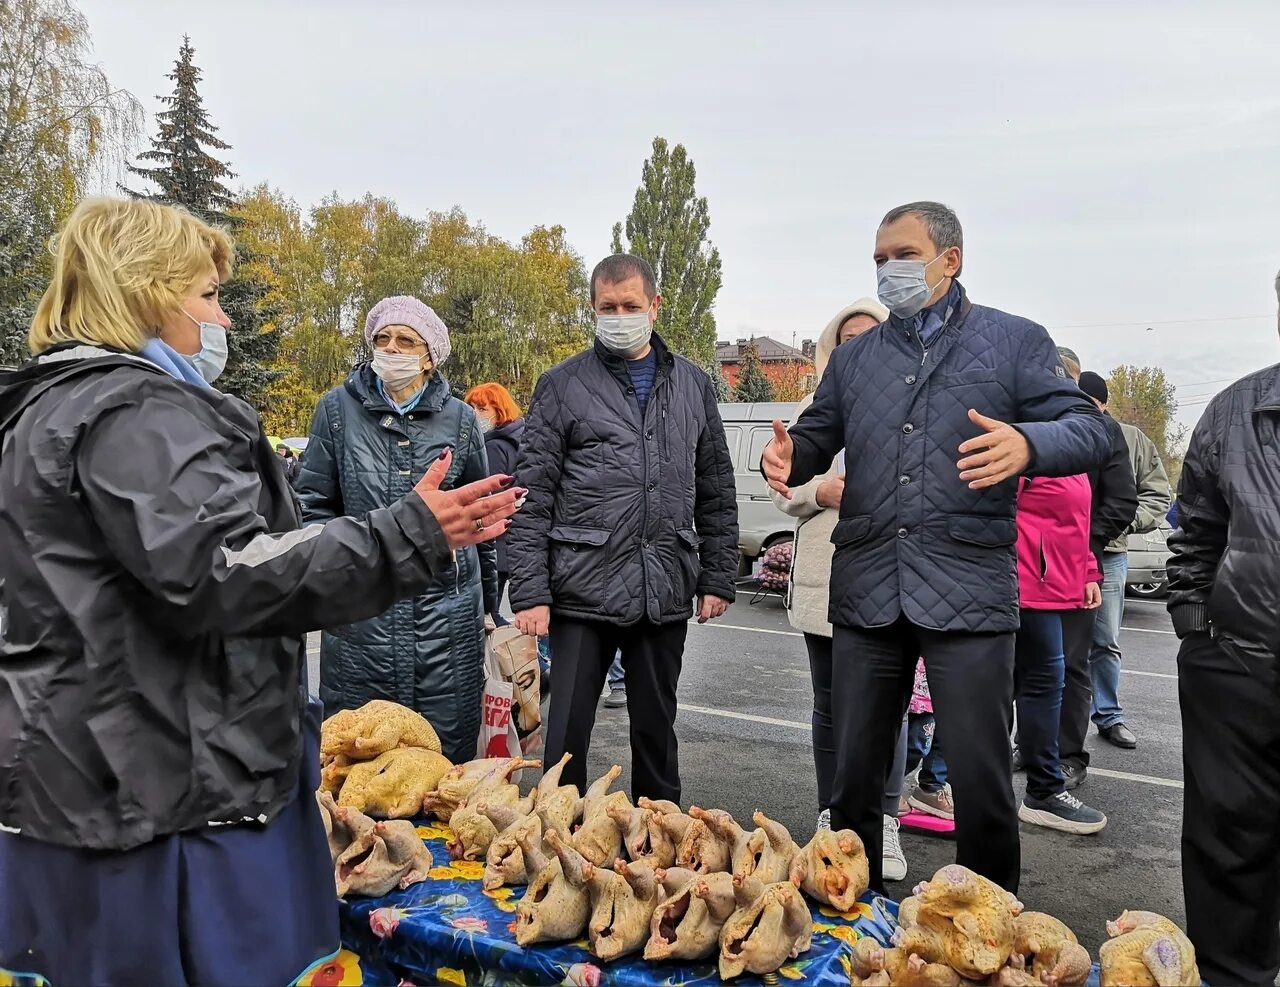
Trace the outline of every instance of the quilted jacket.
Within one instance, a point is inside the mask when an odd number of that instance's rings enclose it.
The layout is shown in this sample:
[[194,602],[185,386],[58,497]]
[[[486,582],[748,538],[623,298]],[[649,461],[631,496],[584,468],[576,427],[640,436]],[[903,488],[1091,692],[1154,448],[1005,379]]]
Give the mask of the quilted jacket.
[[710,378],[690,361],[672,354],[655,332],[651,340],[658,357],[657,376],[642,419],[624,360],[598,344],[550,369],[539,380],[528,412],[516,473],[530,494],[508,533],[507,549],[512,571],[511,604],[516,612],[547,604],[556,615],[630,625],[646,620],[658,624],[689,620],[694,595],[710,594],[732,601],[739,556],[736,496],[733,469]]
[[827,468],[842,445],[846,451],[846,485],[838,522],[831,538],[835,546],[829,614],[832,624],[855,627],[885,627],[903,615],[922,628],[1005,633],[1018,627],[1015,503],[1018,484],[1012,479],[994,488],[973,491],[958,477],[959,444],[981,433],[967,416],[969,408],[1016,425],[1032,446],[1030,475],[1063,476],[1087,472],[1106,457],[1109,446],[1100,411],[1066,376],[1047,331],[1029,320],[970,303],[957,284],[956,299],[942,329],[926,350],[911,322],[895,318],[837,348],[810,406],[790,430],[795,447],[790,486],[801,484]]
[[[484,631],[483,614],[497,609],[497,569],[495,548],[488,544],[456,551],[453,565],[442,571],[421,596],[399,602],[377,617],[330,629],[322,635],[320,697],[328,713],[359,706],[374,698],[391,700],[421,712],[437,730],[446,756],[456,763],[475,756],[483,687]],[[418,405],[404,416],[393,410],[382,396],[368,363],[359,365],[344,383],[324,396],[316,410],[300,476],[295,485],[306,523],[314,523],[345,515],[361,518],[404,497],[446,447],[454,447],[454,462],[444,484],[446,489],[485,478],[489,473],[483,438],[472,407],[451,396],[447,380],[435,373]]]
[[[525,418],[518,418],[513,421],[495,428],[486,434],[484,438],[485,449],[488,460],[490,475],[512,475],[515,471],[519,447],[525,427]],[[501,576],[509,576],[510,570],[506,547],[507,535],[494,541],[496,550],[497,570]]]
[[1280,367],[1279,363],[1251,375],[1226,388],[1211,401],[1194,430],[1182,469],[1177,502],[1179,527],[1167,540],[1173,555],[1167,566],[1170,584],[1169,609],[1178,635],[1210,630],[1221,644],[1249,661],[1274,662],[1280,649],[1280,446]]

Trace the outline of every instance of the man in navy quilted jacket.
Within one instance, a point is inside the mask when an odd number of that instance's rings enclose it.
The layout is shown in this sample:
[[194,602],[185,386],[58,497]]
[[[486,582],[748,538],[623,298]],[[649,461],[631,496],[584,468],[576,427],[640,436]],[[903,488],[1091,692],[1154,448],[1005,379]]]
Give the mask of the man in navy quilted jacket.
[[874,888],[881,891],[881,797],[899,726],[910,695],[917,656],[923,655],[954,790],[958,861],[1014,892],[1021,874],[1018,824],[1011,782],[1009,738],[1014,694],[1014,638],[1018,625],[1015,505],[1018,475],[1064,476],[1086,472],[1104,459],[1110,449],[1102,417],[1066,374],[1046,329],[1026,319],[971,303],[957,279],[962,267],[962,231],[954,211],[939,203],[917,202],[894,209],[884,218],[876,237],[879,295],[892,314],[886,322],[836,350],[811,405],[788,432],[778,421],[762,467],[772,487],[785,494],[824,470],[843,447],[848,473],[835,531],[829,616],[834,627],[832,700],[837,753],[831,825],[856,829],[867,848]]

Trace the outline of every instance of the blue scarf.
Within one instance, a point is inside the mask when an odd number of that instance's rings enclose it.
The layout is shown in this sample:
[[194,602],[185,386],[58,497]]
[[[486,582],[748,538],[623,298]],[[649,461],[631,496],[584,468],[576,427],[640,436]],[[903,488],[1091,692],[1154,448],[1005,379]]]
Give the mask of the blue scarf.
[[199,374],[188,360],[159,338],[151,338],[138,354],[173,378],[204,389],[213,389],[211,385]]
[[395,402],[386,388],[383,381],[379,378],[377,384],[379,392],[386,402],[402,416],[407,414],[417,406],[427,391],[427,382],[414,394],[404,402],[399,404]]

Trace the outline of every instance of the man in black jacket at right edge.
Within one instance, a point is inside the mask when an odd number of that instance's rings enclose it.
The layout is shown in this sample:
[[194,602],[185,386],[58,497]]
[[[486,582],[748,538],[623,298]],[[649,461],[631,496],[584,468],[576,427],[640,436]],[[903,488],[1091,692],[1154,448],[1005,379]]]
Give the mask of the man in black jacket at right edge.
[[1179,529],[1169,537],[1170,614],[1181,644],[1178,658],[1185,786],[1182,846],[1182,869],[1188,933],[1195,946],[1202,975],[1209,984],[1272,985],[1280,966],[1280,596],[1280,363],[1235,382],[1210,401],[1191,438],[1178,489]]

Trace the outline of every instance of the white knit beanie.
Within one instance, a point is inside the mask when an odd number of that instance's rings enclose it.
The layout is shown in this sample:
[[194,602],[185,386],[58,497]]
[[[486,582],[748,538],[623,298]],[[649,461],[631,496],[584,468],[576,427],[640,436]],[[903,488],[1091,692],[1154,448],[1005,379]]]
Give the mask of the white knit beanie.
[[418,299],[411,296],[393,296],[383,299],[373,306],[367,317],[364,333],[366,343],[372,349],[374,336],[384,327],[392,325],[404,325],[416,332],[428,346],[435,367],[443,365],[451,353],[451,346],[447,327],[434,311]]

